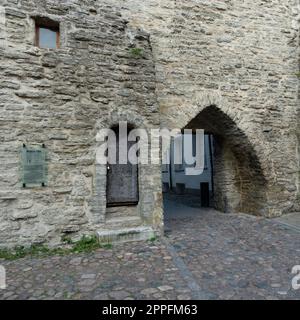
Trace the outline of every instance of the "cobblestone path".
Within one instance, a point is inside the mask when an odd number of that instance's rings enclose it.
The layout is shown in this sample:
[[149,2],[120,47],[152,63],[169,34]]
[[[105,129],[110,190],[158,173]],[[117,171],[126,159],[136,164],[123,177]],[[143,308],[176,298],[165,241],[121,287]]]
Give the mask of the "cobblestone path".
[[89,254],[58,256],[38,259],[26,258],[14,261],[0,261],[7,271],[7,288],[0,291],[0,299],[300,299],[300,291],[292,290],[291,283],[293,276],[291,272],[294,265],[300,265],[300,233],[273,220],[267,220],[244,215],[236,215],[220,214],[210,209],[196,216],[170,218],[166,224],[166,238],[150,242],[129,243],[115,246],[111,249],[101,249]]

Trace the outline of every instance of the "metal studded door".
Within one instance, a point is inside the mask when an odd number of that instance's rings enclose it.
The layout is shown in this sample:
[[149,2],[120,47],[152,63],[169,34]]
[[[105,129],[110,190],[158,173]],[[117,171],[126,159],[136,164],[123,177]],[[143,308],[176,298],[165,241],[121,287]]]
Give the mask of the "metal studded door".
[[[138,191],[138,166],[130,163],[126,164],[118,164],[119,155],[119,146],[122,141],[121,137],[120,142],[118,137],[117,142],[117,164],[107,164],[107,206],[110,207],[114,206],[131,205],[135,205],[139,202]],[[128,151],[136,142],[127,142]]]

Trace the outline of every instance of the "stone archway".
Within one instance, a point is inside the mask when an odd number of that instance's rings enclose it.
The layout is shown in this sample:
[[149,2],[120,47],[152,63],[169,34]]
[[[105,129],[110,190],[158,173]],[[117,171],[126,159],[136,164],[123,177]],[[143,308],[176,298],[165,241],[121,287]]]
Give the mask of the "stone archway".
[[[156,232],[161,233],[163,229],[163,216],[161,190],[161,185],[155,182],[160,180],[160,165],[153,165],[151,166],[140,164],[138,166],[138,203],[125,204],[123,207],[128,206],[127,214],[131,216],[136,215],[141,219],[141,225],[153,227]],[[109,225],[107,210],[107,164],[98,164],[95,159],[93,194],[90,201],[91,205],[91,221],[96,224]],[[111,105],[110,112],[106,115],[102,116],[97,122],[95,128],[95,136],[102,129],[112,129],[119,126],[120,122],[126,122],[129,129],[145,129],[148,133],[153,127],[153,123],[149,121],[146,117],[136,111],[128,110],[120,110],[119,106],[115,105]],[[96,149],[102,144],[96,141]],[[154,127],[158,128],[159,123],[155,121]],[[92,151],[96,156],[96,152],[93,147]],[[130,222],[126,226],[131,228]]]
[[189,129],[204,129],[206,132],[214,135],[214,179],[215,183],[214,202],[216,209],[226,212],[240,212],[249,213],[257,215],[266,215],[265,209],[266,199],[267,182],[262,169],[260,161],[254,148],[247,136],[230,117],[214,105],[205,108],[196,115],[185,127]]

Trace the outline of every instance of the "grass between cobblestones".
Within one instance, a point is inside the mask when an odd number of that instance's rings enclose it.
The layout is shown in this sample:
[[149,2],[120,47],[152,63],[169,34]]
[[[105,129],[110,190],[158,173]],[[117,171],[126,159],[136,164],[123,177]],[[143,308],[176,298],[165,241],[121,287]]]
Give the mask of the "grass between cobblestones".
[[86,237],[88,236],[84,236],[77,242],[73,242],[69,239],[64,237],[63,241],[69,246],[66,247],[52,248],[42,245],[33,245],[29,247],[18,246],[13,249],[0,249],[0,259],[10,260],[14,260],[26,257],[26,256],[37,257],[42,257],[56,255],[65,255],[75,253],[86,253],[91,252],[99,248],[112,249],[112,244],[100,244],[96,236]]

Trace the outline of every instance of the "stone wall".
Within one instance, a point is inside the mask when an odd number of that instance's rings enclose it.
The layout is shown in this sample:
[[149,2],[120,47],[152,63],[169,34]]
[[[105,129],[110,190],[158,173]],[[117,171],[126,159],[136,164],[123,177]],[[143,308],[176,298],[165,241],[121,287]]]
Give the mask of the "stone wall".
[[[132,125],[148,129],[160,127],[159,111],[155,91],[155,70],[149,37],[145,32],[130,27],[120,14],[118,9],[109,5],[96,4],[93,0],[78,1],[1,0],[0,4],[5,7],[5,23],[0,25],[2,38],[0,50],[0,143],[0,246],[26,245],[45,242],[55,245],[59,243],[64,235],[69,235],[75,239],[84,234],[92,234],[106,227],[106,166],[96,166],[96,135],[99,129],[116,125],[120,121],[128,120]],[[141,217],[141,224],[152,225],[158,230],[161,226],[161,211],[160,168],[156,166],[140,167],[140,200],[138,208],[132,208],[132,214],[138,213]],[[30,147],[39,146],[44,143],[48,153],[48,185],[44,188],[22,188],[20,176],[20,153],[23,143]],[[61,45],[59,49],[41,49],[35,46],[35,21],[36,17],[46,17],[60,23]],[[142,48],[142,54],[138,57],[131,52],[133,47]]]
[[[160,125],[172,128],[196,127],[200,125],[215,134],[219,153],[216,158],[216,206],[225,211],[244,211],[271,217],[300,209],[299,194],[299,122],[298,79],[296,75],[299,69],[299,3],[295,0],[231,0],[219,1],[197,0],[64,0],[0,0],[0,4],[5,7],[5,23],[0,18],[0,62],[1,80],[0,84],[1,158],[0,185],[0,242],[2,246],[46,241],[54,244],[59,243],[62,235],[69,233],[75,236],[92,232],[105,226],[106,213],[105,194],[106,177],[105,168],[95,165],[95,137],[97,130],[122,120],[131,120],[134,126],[155,127]],[[45,142],[49,155],[49,186],[44,189],[22,189],[19,178],[20,150],[23,143],[34,146]],[[148,166],[140,169],[141,200],[137,210],[145,223],[161,227],[161,200],[159,167]],[[34,16],[45,15],[60,23],[62,47],[54,51],[40,49],[34,46]],[[132,46],[143,47],[143,57],[136,59],[129,54]]]
[[[239,211],[244,209],[249,212],[257,211],[259,202],[263,207],[256,214],[262,213],[266,216],[271,217],[299,209],[299,162],[297,130],[299,115],[298,86],[299,80],[296,75],[299,69],[299,0],[233,0],[219,1],[197,0],[151,0],[142,2],[138,0],[115,1],[120,7],[122,13],[133,26],[139,26],[150,33],[156,63],[157,79],[157,92],[162,118],[162,124],[169,127],[183,128],[201,113],[207,107],[214,105],[230,120],[221,132],[212,131],[220,137],[226,137],[234,128],[244,135],[244,140],[231,136],[231,148],[235,144],[234,150],[225,152],[221,166],[216,163],[216,184],[219,177],[225,177],[215,188],[221,191],[217,195],[223,204],[227,202],[230,210]],[[238,198],[245,198],[244,191],[254,205],[248,208],[240,204]],[[255,158],[255,164],[251,165],[251,158],[241,160],[239,156],[247,146],[247,152]],[[251,174],[241,174],[236,171],[246,172],[250,164]],[[221,117],[211,116],[214,121],[222,121]],[[247,184],[246,188],[240,189],[241,184]],[[217,208],[224,209],[224,205],[218,204]],[[256,180],[263,181],[257,187]]]

